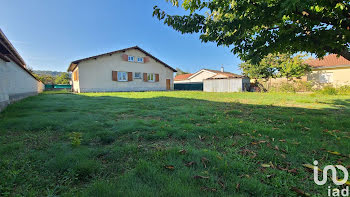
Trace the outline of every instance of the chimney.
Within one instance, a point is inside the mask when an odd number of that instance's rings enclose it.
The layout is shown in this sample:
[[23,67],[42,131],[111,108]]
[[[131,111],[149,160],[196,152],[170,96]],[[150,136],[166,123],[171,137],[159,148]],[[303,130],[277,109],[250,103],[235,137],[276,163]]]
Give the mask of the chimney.
[[222,65],[221,70],[221,72],[224,72],[224,67]]

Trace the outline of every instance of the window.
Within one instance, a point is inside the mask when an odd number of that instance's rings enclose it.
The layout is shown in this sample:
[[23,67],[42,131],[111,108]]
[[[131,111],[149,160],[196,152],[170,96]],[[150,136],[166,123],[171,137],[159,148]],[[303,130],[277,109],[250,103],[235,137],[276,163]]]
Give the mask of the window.
[[137,79],[141,79],[141,72],[135,72],[134,74],[134,78]]
[[151,82],[154,82],[155,80],[155,74],[153,73],[147,73],[147,80]]
[[140,57],[138,57],[137,60],[137,62],[142,63],[144,62],[144,58]]
[[134,56],[128,56],[128,61],[130,62],[134,62]]
[[332,83],[333,81],[333,73],[321,73],[319,77],[320,84],[321,83]]
[[128,73],[126,72],[118,72],[118,81],[128,81]]

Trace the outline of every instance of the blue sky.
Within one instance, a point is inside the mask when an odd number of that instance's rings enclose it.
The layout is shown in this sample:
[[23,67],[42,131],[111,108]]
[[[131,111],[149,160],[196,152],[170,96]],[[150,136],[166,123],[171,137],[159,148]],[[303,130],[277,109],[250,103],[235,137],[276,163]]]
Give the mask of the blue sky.
[[219,69],[223,65],[226,71],[240,73],[238,66],[241,61],[237,56],[232,54],[228,47],[217,47],[215,43],[201,43],[198,34],[182,34],[165,25],[152,16],[153,6],[157,5],[172,14],[183,14],[187,13],[180,8],[172,7],[170,3],[166,3],[165,0],[50,0],[0,0],[2,7],[0,14],[0,27],[30,67],[36,70],[66,71],[71,61],[86,57],[137,45],[175,68],[178,67],[186,71],[195,72],[202,68]]

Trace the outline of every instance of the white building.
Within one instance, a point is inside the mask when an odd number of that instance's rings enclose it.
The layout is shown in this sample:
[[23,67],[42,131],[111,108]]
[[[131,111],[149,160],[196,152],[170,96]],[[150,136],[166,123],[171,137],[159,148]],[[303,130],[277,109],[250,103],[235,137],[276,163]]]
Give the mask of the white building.
[[250,85],[250,79],[247,77],[241,76],[229,77],[221,76],[223,77],[218,76],[214,76],[203,81],[203,91],[206,92],[236,92],[249,91]]
[[224,72],[224,68],[222,66],[221,71],[208,69],[202,69],[196,72],[197,73],[189,74],[177,75],[174,79],[174,83],[178,84],[183,83],[183,84],[198,83],[203,83],[204,80],[213,77],[219,78],[222,77],[240,77],[242,76],[232,73],[228,72]]
[[35,78],[26,68],[26,64],[13,46],[4,34],[0,28],[0,111],[12,102],[32,95],[35,95],[44,90],[44,84],[40,81]]
[[72,62],[67,70],[72,73],[73,82],[72,83],[74,92],[105,92],[128,91],[150,91],[173,90],[173,77],[176,70],[137,46],[128,48],[78,60]]

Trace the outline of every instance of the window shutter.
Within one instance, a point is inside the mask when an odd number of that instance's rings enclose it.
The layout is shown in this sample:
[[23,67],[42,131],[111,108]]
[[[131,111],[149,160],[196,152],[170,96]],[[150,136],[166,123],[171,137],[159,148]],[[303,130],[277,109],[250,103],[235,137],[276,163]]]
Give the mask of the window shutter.
[[144,63],[150,62],[149,61],[149,57],[144,57]]
[[122,58],[124,61],[128,61],[128,55],[127,54],[123,54],[122,57]]
[[132,72],[128,72],[128,81],[133,81],[133,77]]
[[147,73],[143,73],[143,79],[146,83],[148,81],[147,77]]
[[117,71],[112,71],[112,80],[114,81],[118,81],[118,75]]
[[79,79],[78,75],[78,71],[77,70],[73,72],[73,81],[78,81]]
[[159,82],[159,74],[155,74],[155,81],[158,82]]

